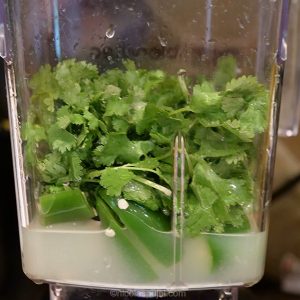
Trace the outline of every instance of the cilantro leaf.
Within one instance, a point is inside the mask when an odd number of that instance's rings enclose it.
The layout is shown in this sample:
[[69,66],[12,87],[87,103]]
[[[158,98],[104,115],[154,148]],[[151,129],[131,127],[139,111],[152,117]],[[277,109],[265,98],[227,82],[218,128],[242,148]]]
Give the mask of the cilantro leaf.
[[232,118],[236,116],[236,114],[240,112],[243,108],[245,104],[245,102],[243,98],[233,97],[224,97],[222,100],[222,109],[226,114],[228,118]]
[[217,232],[223,232],[223,227],[218,228],[219,224],[220,224],[214,213],[212,209],[203,208],[199,202],[193,194],[188,194],[187,199],[185,205],[186,218],[185,219],[184,230],[188,235],[192,236],[196,236],[203,232],[208,232],[212,231]]
[[170,134],[176,132],[184,127],[183,121],[178,118],[170,116],[171,109],[169,113],[166,108],[157,106],[151,103],[148,103],[145,109],[143,119],[138,122],[136,126],[137,132],[138,134],[142,134],[154,125],[157,130],[164,131],[165,134]]
[[130,104],[123,100],[125,99],[113,98],[115,99],[112,99],[107,103],[106,110],[104,117],[113,116],[113,115],[118,116],[123,116],[127,114],[130,108]]
[[31,99],[36,105],[41,106],[41,104],[45,106],[45,110],[47,110],[50,112],[54,112],[54,103],[59,97],[59,84],[55,77],[55,73],[52,72],[50,65],[46,65],[41,67],[39,71],[34,75],[30,81],[29,85],[32,91],[32,95]]
[[217,131],[210,128],[204,128],[197,130],[197,131],[194,137],[194,142],[200,145],[200,149],[198,153],[203,157],[221,157],[230,156],[234,157],[236,155],[241,156],[251,145],[248,143],[243,142],[237,137],[226,130],[221,128]]
[[126,135],[122,133],[110,133],[107,135],[107,139],[104,145],[101,146],[95,154],[95,162],[108,166],[113,164],[114,162],[118,160],[122,161],[126,163],[131,163],[138,162],[142,156],[147,155],[153,148],[153,143],[150,141],[130,141]]
[[228,95],[238,95],[243,98],[247,100],[248,99],[250,99],[258,93],[262,92],[266,91],[265,90],[264,86],[258,83],[257,79],[253,76],[242,76],[240,77],[232,80],[226,84],[225,90],[225,94]]
[[92,130],[94,130],[98,128],[99,126],[99,121],[97,117],[92,113],[87,110],[85,110],[83,114],[83,117],[87,120],[89,129]]
[[53,150],[57,150],[62,153],[67,152],[65,151],[70,150],[76,146],[77,142],[77,141],[76,137],[66,130],[61,128],[60,128],[55,124],[50,127],[47,133],[48,133],[48,141],[51,146]]
[[245,180],[237,178],[224,179],[218,176],[214,171],[209,165],[208,163],[203,160],[199,160],[197,164],[194,169],[194,173],[193,180],[191,186],[203,185],[210,188],[222,199],[227,206],[239,204],[247,204],[251,203],[252,197],[251,192],[251,188]]
[[66,177],[67,173],[67,168],[60,153],[56,152],[52,152],[52,153],[47,154],[44,159],[39,161],[37,165],[37,168],[43,180],[47,183],[55,183],[58,179]]
[[221,102],[221,97],[218,92],[216,92],[211,84],[205,81],[205,82],[200,85],[195,85],[193,89],[193,94],[190,106],[193,111],[193,112],[200,113],[205,113],[214,111],[218,109],[219,109]]
[[22,133],[22,138],[26,141],[32,143],[37,143],[43,140],[46,140],[46,133],[45,128],[37,124],[34,124],[27,122],[23,128]]
[[129,123],[125,120],[118,118],[113,118],[112,121],[112,126],[115,131],[121,133],[127,133],[127,131],[129,127]]
[[236,77],[237,70],[237,66],[236,61],[234,57],[229,55],[230,56],[224,56],[219,58],[217,63],[217,67],[215,72],[213,75],[213,83],[217,90],[219,90],[223,89],[227,82],[231,81],[232,79]]
[[105,169],[104,169],[101,175],[100,183],[103,187],[107,189],[107,195],[114,196],[120,196],[121,194],[122,188],[135,177],[134,173],[130,171],[125,169],[107,168]]
[[83,125],[85,122],[85,120],[81,114],[73,113],[69,112],[67,106],[63,106],[57,113],[57,124],[60,128],[65,129],[71,124],[79,125]]
[[78,153],[77,153],[73,151],[69,155],[69,172],[72,179],[72,180],[77,181],[79,181],[83,175],[83,168],[81,164],[81,160]]
[[73,59],[58,63],[54,71],[55,77],[59,86],[58,90],[59,92],[59,98],[63,100],[66,104],[72,107],[79,109],[83,109],[88,106],[91,99],[90,95],[93,91],[93,81],[98,78],[98,71],[96,66],[87,63],[83,61],[77,62]]

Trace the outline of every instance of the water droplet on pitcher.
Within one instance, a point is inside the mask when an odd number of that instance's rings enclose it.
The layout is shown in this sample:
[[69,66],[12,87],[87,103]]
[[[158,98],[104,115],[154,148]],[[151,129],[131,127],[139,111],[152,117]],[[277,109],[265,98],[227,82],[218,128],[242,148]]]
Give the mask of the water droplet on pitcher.
[[111,39],[112,38],[114,37],[115,33],[115,31],[114,26],[110,26],[107,30],[105,34],[107,38]]
[[160,36],[158,36],[159,41],[161,46],[164,47],[166,47],[168,43],[166,39]]
[[111,259],[106,257],[107,258],[104,258],[105,269],[106,267],[108,270],[111,266]]
[[237,23],[238,21],[239,26],[241,29],[245,29],[245,27],[240,18],[237,18]]
[[248,14],[244,14],[244,16],[246,23],[250,24],[250,19]]
[[205,54],[203,54],[200,56],[200,60],[203,62],[207,61],[208,60],[208,56]]

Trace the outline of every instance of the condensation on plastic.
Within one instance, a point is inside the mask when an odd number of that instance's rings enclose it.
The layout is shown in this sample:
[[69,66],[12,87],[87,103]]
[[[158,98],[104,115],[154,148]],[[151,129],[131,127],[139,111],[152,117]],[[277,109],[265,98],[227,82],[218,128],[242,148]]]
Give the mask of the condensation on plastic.
[[298,135],[300,116],[300,29],[300,1],[296,0],[292,0],[290,4],[288,42],[288,52],[283,83],[283,87],[281,105],[280,117],[278,135],[286,137]]

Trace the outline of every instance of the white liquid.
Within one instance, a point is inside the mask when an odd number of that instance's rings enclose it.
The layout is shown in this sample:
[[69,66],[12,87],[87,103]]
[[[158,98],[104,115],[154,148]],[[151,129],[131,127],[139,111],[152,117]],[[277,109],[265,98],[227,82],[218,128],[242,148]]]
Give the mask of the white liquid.
[[[183,243],[183,256],[177,263],[167,267],[159,263],[146,251],[141,253],[158,275],[157,279],[150,282],[143,281],[141,274],[132,269],[128,264],[120,249],[115,236],[107,236],[104,230],[100,230],[100,222],[91,221],[83,223],[73,223],[54,225],[47,228],[35,223],[23,229],[23,237],[22,250],[24,271],[31,279],[103,288],[151,289],[186,288],[205,288],[235,285],[251,285],[258,281],[263,274],[266,242],[266,233],[258,233],[223,235],[208,234],[192,239],[186,239]],[[222,246],[222,261],[214,267],[211,249],[207,241],[209,237]]]

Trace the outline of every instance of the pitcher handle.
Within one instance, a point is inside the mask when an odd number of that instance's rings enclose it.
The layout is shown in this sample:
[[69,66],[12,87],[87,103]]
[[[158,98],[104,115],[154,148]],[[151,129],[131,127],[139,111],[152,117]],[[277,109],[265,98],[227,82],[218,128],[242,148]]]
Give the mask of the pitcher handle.
[[297,29],[300,28],[300,1],[296,0],[291,0],[290,2],[288,32],[287,43],[288,47],[287,54],[287,59],[285,63],[285,73],[283,83],[281,106],[278,132],[279,136],[288,137],[297,135],[299,130],[300,112],[300,37],[300,31]]

